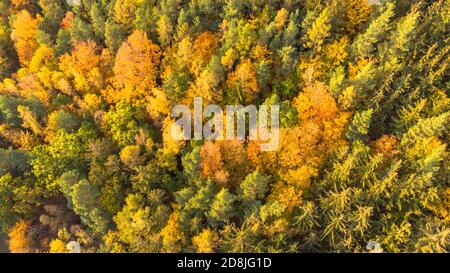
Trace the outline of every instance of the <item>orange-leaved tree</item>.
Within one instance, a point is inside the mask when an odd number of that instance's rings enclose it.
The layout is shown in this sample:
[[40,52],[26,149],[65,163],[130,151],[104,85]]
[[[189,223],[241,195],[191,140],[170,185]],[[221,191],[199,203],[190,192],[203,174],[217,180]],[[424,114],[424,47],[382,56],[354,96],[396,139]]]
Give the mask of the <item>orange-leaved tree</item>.
[[38,26],[40,19],[39,17],[33,18],[27,10],[23,10],[18,13],[14,20],[12,24],[12,28],[11,37],[18,55],[20,63],[25,66],[27,66],[35,51],[39,47],[36,36],[38,31]]
[[149,93],[152,88],[156,86],[156,81],[158,73],[158,66],[160,62],[160,50],[159,46],[151,42],[147,37],[146,33],[136,30],[129,36],[127,40],[123,42],[118,51],[115,60],[113,68],[115,91],[109,90],[106,96],[108,101],[116,102],[122,100],[130,102],[138,101],[145,98]]
[[9,248],[10,252],[15,253],[26,253],[31,251],[32,249],[32,240],[28,235],[27,233],[30,226],[30,222],[24,220],[20,220],[11,228],[8,235],[9,235]]

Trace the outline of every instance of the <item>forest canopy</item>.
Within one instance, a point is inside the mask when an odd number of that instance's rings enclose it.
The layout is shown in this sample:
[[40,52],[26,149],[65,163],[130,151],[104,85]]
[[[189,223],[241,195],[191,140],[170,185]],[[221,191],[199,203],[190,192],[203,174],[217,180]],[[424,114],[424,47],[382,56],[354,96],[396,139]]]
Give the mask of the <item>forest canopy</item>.
[[[450,87],[450,1],[401,0],[78,0],[0,0],[0,238],[5,237],[10,252],[369,252],[450,252],[450,157],[449,153]],[[201,97],[206,104],[229,105],[280,105],[280,142],[277,151],[262,151],[258,140],[211,141],[203,140],[177,141],[170,137],[171,109],[178,104],[192,106],[195,97]]]

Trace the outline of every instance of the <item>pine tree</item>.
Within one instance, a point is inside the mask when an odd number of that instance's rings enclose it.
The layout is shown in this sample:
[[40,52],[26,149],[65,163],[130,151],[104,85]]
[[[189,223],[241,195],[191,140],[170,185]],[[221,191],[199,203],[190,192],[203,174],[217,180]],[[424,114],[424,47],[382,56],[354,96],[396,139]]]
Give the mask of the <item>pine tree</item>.
[[331,7],[327,7],[320,13],[307,31],[306,39],[304,43],[304,47],[312,49],[315,54],[321,51],[324,43],[325,45],[326,39],[330,36],[331,24],[330,25],[333,14],[333,11]]
[[269,177],[266,176],[257,171],[254,172],[246,176],[245,180],[240,184],[240,188],[242,189],[242,193],[244,197],[244,198],[252,200],[259,199],[263,199],[265,196],[268,190],[269,182]]
[[103,13],[102,8],[100,2],[94,2],[92,6],[90,11],[90,15],[92,22],[96,38],[96,41],[100,42],[100,43],[105,40],[105,31],[106,19]]
[[391,19],[394,15],[394,4],[388,2],[384,11],[376,18],[371,21],[370,24],[363,34],[359,34],[356,38],[352,46],[355,57],[366,58],[371,56],[375,52],[377,44],[379,43],[386,34],[386,31],[389,30],[389,23]]
[[212,226],[217,226],[228,222],[234,213],[233,203],[235,202],[236,196],[229,192],[227,189],[223,188],[215,197],[213,202],[211,206],[211,209],[208,213],[208,220]]
[[353,119],[346,135],[350,140],[364,140],[366,139],[368,134],[369,134],[369,130],[373,113],[373,109],[368,109],[368,110],[361,112],[356,113]]

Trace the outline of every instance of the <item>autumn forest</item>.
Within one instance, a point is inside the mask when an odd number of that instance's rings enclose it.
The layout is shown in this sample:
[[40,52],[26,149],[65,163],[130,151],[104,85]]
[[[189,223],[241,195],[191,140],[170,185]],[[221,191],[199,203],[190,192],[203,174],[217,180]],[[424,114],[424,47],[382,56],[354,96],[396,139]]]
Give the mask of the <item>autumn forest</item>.
[[[450,252],[450,155],[448,150],[450,118],[450,1],[441,0],[72,0],[0,0],[0,252],[64,253],[190,252]],[[204,104],[231,105],[279,105],[279,145],[275,151],[262,151],[260,140],[175,140],[169,131],[175,121],[170,111],[177,104],[192,106],[195,97],[201,97]]]

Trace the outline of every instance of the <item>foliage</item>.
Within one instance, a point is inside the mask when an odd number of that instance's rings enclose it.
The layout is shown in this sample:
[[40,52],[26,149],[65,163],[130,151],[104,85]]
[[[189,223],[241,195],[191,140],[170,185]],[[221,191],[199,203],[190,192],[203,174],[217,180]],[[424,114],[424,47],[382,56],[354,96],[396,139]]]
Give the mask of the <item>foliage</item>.
[[[449,93],[449,1],[285,0],[264,1],[92,0],[73,5],[54,0],[1,0],[0,5],[0,234],[7,235],[10,252],[70,252],[79,246],[81,252],[366,252],[369,241],[388,252],[450,252],[449,127],[450,104]],[[172,107],[182,104],[192,108],[194,99],[200,96],[205,104],[232,105],[280,105],[279,145],[277,151],[262,151],[260,140],[176,140],[171,133],[171,126],[177,121],[170,115]]]

